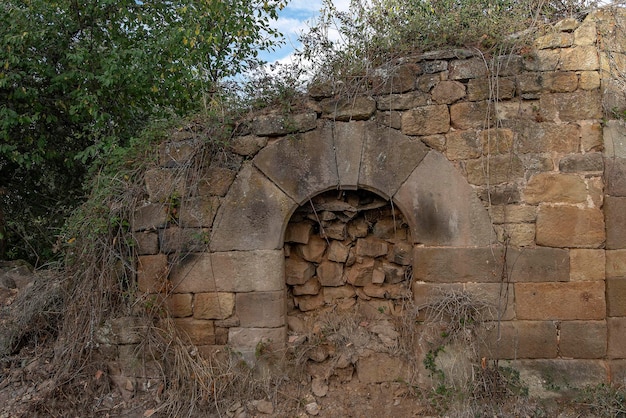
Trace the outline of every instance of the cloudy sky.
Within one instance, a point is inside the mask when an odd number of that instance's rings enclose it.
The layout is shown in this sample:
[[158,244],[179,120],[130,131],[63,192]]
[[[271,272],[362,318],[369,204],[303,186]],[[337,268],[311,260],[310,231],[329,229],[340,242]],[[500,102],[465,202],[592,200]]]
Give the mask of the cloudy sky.
[[[321,0],[290,0],[289,4],[280,12],[278,21],[275,23],[275,27],[282,32],[285,37],[285,43],[283,47],[271,53],[265,53],[261,54],[262,59],[268,62],[283,61],[288,60],[290,55],[299,46],[298,42],[298,38],[301,33],[307,31],[308,25],[319,13],[323,6]],[[333,0],[334,6],[339,10],[348,10],[350,0]]]

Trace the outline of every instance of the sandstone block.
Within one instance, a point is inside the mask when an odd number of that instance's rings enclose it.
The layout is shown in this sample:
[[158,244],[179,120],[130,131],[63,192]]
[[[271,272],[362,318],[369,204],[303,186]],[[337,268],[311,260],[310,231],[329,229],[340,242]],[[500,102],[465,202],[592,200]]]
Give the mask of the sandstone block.
[[170,280],[172,284],[172,292],[177,293],[193,293],[212,292],[216,291],[216,283],[214,279],[211,257],[207,252],[203,254],[190,254],[182,258],[177,264],[173,266],[170,276]]
[[211,227],[216,213],[219,206],[219,198],[214,196],[207,197],[200,197],[184,201],[181,205],[179,212],[179,224],[184,227]]
[[372,276],[375,265],[374,259],[370,258],[365,258],[361,262],[357,262],[349,268],[346,272],[346,281],[354,286],[364,286],[372,282]]
[[399,130],[401,129],[402,113],[398,111],[378,111],[375,117],[377,121],[383,125]]
[[249,157],[253,156],[261,149],[266,146],[268,141],[267,137],[262,136],[248,135],[235,137],[230,143],[230,149],[235,153],[242,156]]
[[215,283],[218,291],[227,292],[258,292],[283,291],[285,284],[284,255],[282,250],[259,250],[257,251],[240,251],[215,253],[211,254],[211,260]]
[[555,71],[559,65],[560,59],[560,49],[548,49],[544,50],[538,50],[526,57],[523,62],[524,68],[529,71]]
[[530,178],[523,193],[525,201],[530,204],[547,203],[567,203],[572,204],[587,202],[587,188],[584,179],[580,176],[573,174],[547,173],[539,173]]
[[581,132],[581,147],[584,152],[598,151],[602,151],[604,149],[603,140],[603,130],[602,126],[598,123],[594,122],[590,122],[586,123],[580,122]]
[[528,359],[551,358],[556,358],[558,352],[557,337],[557,329],[552,321],[505,321],[500,323],[499,327],[495,324],[487,330],[485,338],[484,353],[488,358],[505,359],[518,359],[523,358]]
[[298,243],[303,244],[307,244],[312,234],[312,224],[305,222],[299,222],[295,223],[289,223],[285,232],[285,242]]
[[529,93],[537,93],[542,90],[544,73],[532,72],[528,72],[526,73],[520,74],[517,78],[519,93],[523,95]]
[[[163,167],[174,167],[182,165],[190,160],[197,151],[199,143],[191,139],[184,139],[182,140],[166,141],[159,144],[159,165]],[[175,135],[178,136],[187,136],[188,132],[176,132],[181,135]]]
[[477,185],[484,185],[488,184],[493,185],[507,182],[523,176],[524,171],[524,167],[519,157],[506,155],[496,155],[494,156],[486,156],[480,159],[470,160],[466,162],[465,167],[467,174],[467,181],[472,184]]
[[320,292],[321,286],[320,281],[316,278],[312,278],[305,283],[301,285],[296,285],[291,289],[294,296],[312,295],[316,295]]
[[391,262],[404,266],[411,265],[412,257],[412,245],[406,242],[397,242],[393,247],[389,253],[387,259]]
[[197,319],[212,319],[219,320],[231,317],[234,311],[235,303],[235,293],[219,292],[212,292],[210,293],[199,293],[195,294],[193,304],[193,316]]
[[556,124],[547,122],[539,123],[532,121],[513,124],[514,128],[518,133],[518,142],[517,147],[519,152],[523,154],[530,153],[543,153],[548,152],[571,153],[578,153],[580,145],[580,127],[576,124]]
[[564,357],[583,359],[604,358],[606,354],[607,328],[606,321],[562,321],[560,327],[560,337],[559,348],[560,354]]
[[491,202],[492,205],[516,204],[521,202],[521,195],[518,183],[504,183],[506,184],[494,185],[485,185],[477,189],[481,201],[486,202]]
[[198,185],[198,192],[200,196],[223,196],[227,193],[235,178],[237,173],[233,170],[227,168],[211,165],[204,174]]
[[598,71],[581,71],[579,78],[579,87],[584,90],[592,90],[596,89],[600,87],[600,77]]
[[541,116],[548,121],[558,121],[565,122],[589,119],[602,119],[602,99],[599,91],[594,90],[592,91],[580,91],[569,93],[558,93],[544,94],[539,98]]
[[359,96],[354,98],[332,99],[325,99],[320,103],[322,107],[323,117],[339,121],[363,120],[367,120],[375,113],[377,105],[375,100],[373,98],[364,96]]
[[578,75],[574,72],[556,72],[554,73],[543,73],[541,79],[541,83],[543,90],[558,93],[572,92],[577,90],[579,81]]
[[312,277],[315,273],[315,265],[306,261],[296,258],[292,257],[285,260],[285,271],[286,283],[290,285],[299,285],[303,284]]
[[494,229],[498,238],[498,241],[503,243],[508,241],[509,245],[515,248],[532,246],[535,242],[536,229],[534,224],[526,223],[511,223],[507,224],[494,225]]
[[317,121],[317,115],[314,111],[300,114],[273,114],[261,115],[254,118],[252,122],[252,130],[256,136],[278,136],[290,133],[307,131],[315,128]]
[[478,140],[476,130],[467,130],[465,131],[452,131],[446,135],[446,155],[449,160],[461,160],[478,158],[481,154],[481,147]]
[[402,225],[402,221],[399,219],[387,218],[378,220],[374,225],[372,232],[373,236],[377,238],[385,239],[390,240],[406,240],[406,229]]
[[243,350],[250,349],[254,350],[260,342],[269,346],[270,349],[283,349],[286,341],[287,333],[286,326],[273,328],[230,328],[228,338],[229,345],[233,347],[243,349]]
[[570,281],[591,281],[604,280],[605,276],[605,251],[600,249],[599,250],[589,249],[570,249]]
[[382,68],[376,70],[372,81],[374,89],[376,92],[384,94],[395,93],[401,93],[415,89],[416,80],[417,76],[421,73],[421,69],[419,65],[411,63],[397,66],[390,69]]
[[486,77],[489,73],[489,70],[482,58],[478,57],[468,59],[456,60],[449,62],[448,66],[449,74],[448,76],[450,80],[456,80],[478,78]]
[[388,246],[387,242],[381,239],[373,237],[367,237],[365,238],[361,238],[357,240],[356,248],[356,252],[357,256],[372,257],[377,257],[388,254]]
[[510,204],[512,205],[492,205],[489,210],[492,221],[496,224],[509,223],[514,223],[533,222],[536,220],[537,212],[537,206]]
[[402,94],[394,94],[384,95],[377,97],[377,103],[378,109],[387,111],[402,110],[406,110],[418,107],[430,105],[431,103],[430,97],[428,94],[417,91],[415,92],[410,92]]
[[468,81],[468,91],[467,95],[469,101],[491,100],[504,100],[513,98],[516,90],[515,82],[511,78],[499,77],[495,80],[485,79],[472,79]]
[[[394,201],[403,213],[412,233],[412,238],[426,245],[486,245],[492,242],[493,236],[493,230],[486,210],[467,181],[444,156],[436,152],[431,152],[424,159],[398,191],[394,197]],[[437,176],[431,176],[436,172]]]
[[502,264],[501,255],[501,249],[496,247],[468,248],[453,248],[415,247],[413,255],[413,274],[414,280],[421,281],[441,283],[466,282],[499,282]]
[[283,230],[284,220],[288,218],[297,205],[294,201],[290,198],[277,186],[264,175],[247,163],[239,173],[228,194],[224,199],[219,209],[214,222],[210,243],[211,251],[254,250],[260,249],[271,250],[282,248],[283,244]]
[[327,257],[329,261],[333,261],[339,263],[345,263],[347,260],[349,252],[349,247],[346,245],[338,241],[331,241],[330,246],[329,244],[328,250]]
[[508,154],[512,151],[513,147],[514,134],[511,129],[496,128],[494,129],[481,130],[479,134],[479,139],[482,146],[482,152],[489,155],[500,154]]
[[327,242],[322,238],[318,236],[312,236],[309,241],[307,245],[299,245],[297,248],[297,252],[300,257],[307,261],[318,263],[320,263],[322,260],[327,247]]
[[237,293],[235,307],[237,317],[240,319],[240,326],[246,328],[277,328],[285,325],[286,321],[285,314],[286,316],[285,291],[277,291],[275,292],[259,292]]
[[384,281],[387,283],[394,284],[402,282],[406,279],[405,275],[406,271],[405,267],[386,261],[382,261],[382,269],[384,273]]
[[[577,172],[596,172],[604,170],[604,161],[600,152],[592,152],[591,153],[581,154],[573,154],[564,156],[559,163],[559,170],[566,173]],[[625,190],[626,188],[626,181],[625,183]]]
[[168,311],[172,317],[179,318],[192,316],[192,294],[172,294],[167,296],[165,300],[165,304]]
[[364,384],[398,381],[398,380],[405,381],[409,380],[409,367],[401,358],[392,356],[385,353],[374,353],[367,357],[361,357],[356,364],[356,371],[359,381]]
[[320,231],[320,235],[324,238],[335,240],[342,241],[346,239],[346,223],[339,221],[337,222],[332,222],[324,226]]
[[623,317],[619,318],[607,318],[608,338],[607,357],[611,359],[622,358],[626,358],[626,318]]
[[606,219],[606,249],[617,249],[626,248],[626,197],[619,197],[605,196],[604,214]]
[[406,111],[402,115],[402,132],[406,135],[430,135],[442,133],[446,133],[450,127],[450,116],[447,105],[432,105],[428,106],[423,106]]
[[540,283],[515,283],[516,307],[516,314],[518,319],[537,320],[599,320],[604,319],[606,315],[605,292],[605,285],[603,281],[588,282]]
[[438,83],[431,91],[431,95],[434,101],[439,104],[449,104],[453,103],[462,98],[466,96],[465,87],[461,82],[445,80]]
[[514,285],[511,283],[507,284],[503,283],[463,283],[463,289],[476,301],[484,304],[488,307],[480,312],[481,320],[488,321],[496,318],[502,321],[508,321],[515,318],[515,300]]
[[159,231],[159,246],[162,253],[172,253],[177,252],[181,253],[198,252],[206,251],[208,246],[209,234],[209,228],[182,228],[175,226],[169,226],[171,227]]
[[492,119],[487,117],[494,110],[490,106],[488,101],[480,101],[476,102],[462,102],[454,104],[450,106],[450,125],[456,129],[481,129],[486,127],[486,121]]
[[342,123],[336,122],[333,129],[335,153],[339,183],[342,188],[349,189],[357,189],[363,145],[366,137],[366,132],[372,128],[372,122],[351,121],[353,122]]
[[167,256],[164,253],[155,255],[139,256],[137,270],[138,290],[142,292],[151,293],[160,293],[167,290],[168,286],[168,280],[169,268]]
[[570,272],[570,268],[569,251],[564,249],[543,247],[527,248],[518,250],[510,249],[507,252],[507,270],[512,281],[519,282],[563,282],[569,280]]
[[612,196],[626,197],[626,158],[607,158],[606,160],[604,176],[607,186],[606,193]]
[[626,122],[617,120],[610,120],[606,122],[603,130],[600,131],[603,133],[604,155],[610,158],[615,157],[622,158],[626,158]]
[[500,102],[495,104],[495,113],[496,119],[500,121],[509,120],[522,120],[526,121],[531,120],[535,120],[537,112],[536,111],[537,101],[523,100],[525,101],[510,101]]
[[598,52],[595,46],[577,46],[575,47],[561,50],[561,70],[566,71],[594,71],[599,69],[599,61]]
[[423,74],[433,74],[445,71],[448,69],[448,61],[442,60],[434,60],[432,61],[426,61],[421,63],[422,67]]
[[617,278],[607,278],[606,281],[607,315],[613,317],[622,317],[626,316],[626,277],[621,277]]
[[557,33],[552,33],[539,37],[534,41],[534,45],[536,49],[563,48],[568,47],[572,45],[575,36],[571,33],[561,32],[555,32]]
[[601,210],[593,208],[586,208],[582,209],[574,206],[540,206],[537,219],[537,226],[536,241],[538,245],[553,247],[586,248],[599,248],[604,242],[606,237],[605,233],[604,216]]
[[154,255],[158,253],[159,249],[158,234],[154,232],[149,232],[146,231],[142,232],[136,232],[133,236],[136,242],[136,249],[138,255]]
[[174,323],[182,338],[195,345],[215,345],[215,331],[214,322],[209,320],[203,320],[191,318],[175,318]]
[[162,228],[166,226],[169,218],[168,213],[167,206],[160,204],[150,204],[143,206],[136,209],[132,221],[132,226],[134,231],[152,230],[158,228]]
[[154,203],[159,202],[164,202],[172,196],[184,196],[185,185],[183,176],[177,176],[175,170],[164,168],[157,168],[146,171],[145,178],[146,191],[148,192],[150,202]]
[[626,277],[626,250],[606,250],[606,277]]
[[609,374],[610,376],[610,383],[617,385],[620,387],[624,387],[626,384],[626,360],[622,359],[612,360],[607,362],[609,366],[610,370]]
[[[344,270],[342,262],[323,261],[317,268],[317,276],[320,283],[324,286],[342,286],[344,282],[343,272]],[[346,250],[346,260],[347,258],[347,248]]]

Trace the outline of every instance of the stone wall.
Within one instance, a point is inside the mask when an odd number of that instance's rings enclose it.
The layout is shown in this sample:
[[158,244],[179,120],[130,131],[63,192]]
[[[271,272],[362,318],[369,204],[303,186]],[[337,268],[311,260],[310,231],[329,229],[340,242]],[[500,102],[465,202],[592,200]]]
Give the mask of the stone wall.
[[[532,375],[548,369],[583,382],[626,381],[626,132],[623,120],[613,119],[612,110],[624,111],[624,16],[597,11],[581,22],[570,19],[558,24],[523,55],[486,58],[475,51],[457,49],[404,58],[376,71],[369,93],[343,98],[326,85],[312,86],[306,110],[288,115],[270,112],[248,121],[226,151],[206,162],[200,177],[189,180],[175,175],[203,140],[202,133],[181,131],[161,147],[159,165],[146,173],[147,200],[136,212],[134,224],[138,246],[138,287],[147,295],[168,295],[164,302],[177,324],[199,348],[228,344],[251,357],[259,340],[281,347],[288,338],[288,313],[376,299],[388,302],[394,293],[410,289],[418,306],[443,289],[462,288],[498,303],[503,287],[508,295],[499,330],[485,349],[487,357],[511,360]],[[356,226],[370,209],[360,209],[367,200],[390,204],[363,237]]]

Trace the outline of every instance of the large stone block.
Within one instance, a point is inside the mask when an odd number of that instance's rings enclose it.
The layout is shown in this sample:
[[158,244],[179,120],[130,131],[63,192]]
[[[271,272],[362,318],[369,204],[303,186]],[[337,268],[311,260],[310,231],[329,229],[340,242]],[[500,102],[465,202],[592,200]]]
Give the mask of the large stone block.
[[544,90],[552,92],[571,92],[577,90],[578,86],[578,75],[574,72],[556,72],[554,73],[543,73],[541,79],[541,84]]
[[156,255],[138,256],[137,277],[139,291],[149,293],[159,293],[167,290],[169,269],[168,260],[166,254],[158,254]]
[[[342,262],[323,261],[317,268],[317,275],[318,279],[322,286],[342,286],[344,282],[343,274],[344,266]],[[346,256],[347,259],[347,253]]]
[[286,229],[284,241],[286,242],[293,243],[307,244],[311,236],[312,236],[313,226],[311,223],[305,222],[299,222],[295,223],[289,223]]
[[455,131],[451,132],[446,135],[446,155],[449,160],[459,160],[472,159],[480,157],[482,153],[482,148],[478,140],[476,130],[468,130],[466,131]]
[[284,254],[282,250],[259,250],[257,251],[247,251],[221,252],[211,254],[212,270],[214,274],[214,280],[218,291],[229,292],[257,292],[282,291],[285,285],[284,266]]
[[[410,226],[412,239],[426,245],[488,245],[495,239],[487,211],[465,179],[444,156],[435,151],[431,151],[409,177],[394,196],[394,201],[401,210]],[[437,177],[431,174],[437,172]]]
[[290,285],[302,285],[312,277],[315,273],[315,264],[293,257],[291,257],[285,260],[285,273],[286,283]]
[[138,255],[153,255],[159,253],[159,240],[158,233],[154,232],[142,231],[144,232],[136,232],[133,236],[136,243],[136,250]]
[[568,47],[572,45],[574,39],[574,35],[572,33],[560,32],[553,32],[539,37],[534,40],[534,47],[540,50],[544,49],[561,48]]
[[530,178],[523,192],[524,199],[528,204],[549,203],[566,203],[571,204],[586,203],[587,199],[587,187],[583,177],[573,174],[565,174],[549,172],[537,174]]
[[165,299],[165,303],[167,310],[171,316],[176,318],[187,317],[192,316],[192,294],[171,294]]
[[156,168],[146,171],[145,176],[146,191],[148,192],[150,202],[154,203],[159,202],[164,202],[173,196],[185,196],[185,179],[178,170],[166,168]]
[[453,103],[462,98],[466,96],[466,92],[464,84],[457,81],[444,80],[440,82],[431,90],[431,94],[434,101],[439,104],[449,104]]
[[561,50],[561,70],[566,71],[594,71],[599,69],[599,62],[598,51],[595,46],[576,46],[578,47],[568,48]]
[[606,354],[607,348],[606,344],[607,338],[607,328],[606,321],[563,321],[560,325],[560,331],[559,352],[564,357],[580,359],[604,358]]
[[172,292],[177,293],[193,293],[212,292],[217,291],[210,254],[205,253],[203,254],[189,254],[179,260],[177,264],[173,265],[170,275],[170,280],[172,284]]
[[565,153],[574,153],[579,151],[580,145],[580,127],[576,124],[558,124],[547,122],[540,123],[533,121],[515,121],[504,125],[515,130],[518,134],[517,151],[523,154],[552,152]]
[[600,76],[597,71],[581,71],[579,81],[579,87],[584,90],[591,90],[599,88],[601,85]]
[[198,194],[201,196],[224,196],[228,191],[236,176],[236,171],[212,163],[205,171],[198,185]]
[[498,247],[462,248],[453,248],[415,247],[413,257],[413,276],[415,280],[420,281],[442,283],[465,282],[499,282],[501,278],[502,264],[502,249]]
[[428,106],[423,106],[407,111],[402,114],[402,133],[409,135],[430,135],[442,133],[446,133],[450,127],[450,116],[447,105],[432,105]]
[[515,319],[515,302],[514,285],[511,283],[464,283],[463,288],[473,299],[479,303],[487,304],[488,308],[481,313],[485,316],[479,319],[485,321],[496,320],[507,321]]
[[626,317],[620,317],[618,318],[607,318],[608,336],[608,341],[607,356],[611,359],[622,358],[626,358]]
[[507,249],[507,268],[510,280],[517,282],[547,282],[568,281],[570,274],[570,264],[569,251],[564,249],[536,247],[538,248],[527,248],[519,250],[511,249]]
[[416,91],[402,94],[394,94],[384,95],[377,97],[377,101],[378,109],[385,111],[400,110],[406,110],[422,106],[430,105],[431,103],[430,95],[423,92]]
[[589,91],[580,91],[569,93],[561,93],[543,94],[540,98],[540,113],[544,120],[551,121],[558,121],[565,122],[592,119],[601,119],[603,115],[602,98],[600,92],[595,90]]
[[587,281],[604,280],[605,276],[605,264],[608,266],[608,259],[605,263],[605,250],[601,249],[570,249],[570,281]]
[[181,227],[211,227],[216,213],[219,206],[219,198],[215,196],[206,196],[185,200],[181,205],[179,211],[179,222]]
[[489,327],[485,327],[485,333],[483,345],[481,348],[482,356],[493,359],[527,359],[556,358],[558,351],[557,329],[555,325],[552,321],[504,321],[499,323],[493,322]]
[[610,120],[605,123],[603,133],[604,155],[609,158],[617,157],[618,158],[626,158],[626,122],[622,120]]
[[182,131],[174,133],[172,136],[178,136],[178,140],[166,141],[159,144],[159,165],[163,167],[174,167],[181,166],[190,161],[199,149],[200,142],[192,139],[194,135],[187,132]]
[[597,248],[602,246],[605,240],[605,234],[604,215],[600,209],[590,208],[580,208],[573,206],[540,206],[537,219],[537,226],[536,241],[538,245],[553,247],[588,248]]
[[322,261],[325,251],[327,247],[327,241],[324,239],[314,234],[310,239],[307,245],[301,245],[297,246],[297,254],[306,261],[318,263]]
[[529,71],[556,71],[560,61],[560,49],[546,49],[544,50],[537,50],[525,57],[523,64],[525,69]]
[[518,319],[537,320],[600,320],[606,318],[605,289],[604,281],[588,282],[542,283],[515,283],[516,307],[516,314]]
[[212,292],[210,293],[198,293],[194,295],[193,308],[193,316],[197,319],[212,319],[219,320],[228,318],[234,313],[235,299],[235,293],[219,292]]
[[486,77],[489,73],[489,69],[484,60],[480,56],[468,59],[454,60],[450,62],[448,67],[449,73],[448,77],[452,80],[459,80]]
[[620,250],[606,250],[606,277],[626,277],[626,252],[625,248]]
[[132,227],[134,231],[138,231],[151,230],[165,227],[169,219],[167,206],[163,204],[150,204],[143,206],[136,209],[132,221]]
[[338,183],[337,165],[335,158],[334,144],[332,132],[327,125],[322,125],[317,130],[297,135],[295,138],[287,137],[266,147],[258,153],[254,160],[254,165],[295,201],[301,206],[309,198],[321,191],[337,187]]
[[203,320],[191,318],[175,318],[174,323],[182,338],[195,345],[215,345],[215,329],[214,322],[209,320]]
[[490,79],[472,79],[468,81],[468,93],[467,91],[468,100],[472,101],[489,100],[504,100],[513,98],[515,94],[516,88],[514,80],[510,78],[500,77],[494,80]]
[[492,222],[496,224],[509,223],[516,223],[533,222],[536,220],[537,212],[537,206],[509,204],[511,205],[493,205],[489,208],[489,212]]
[[399,132],[383,127],[370,125],[367,131],[364,146],[362,151],[359,178],[359,187],[374,191],[387,199],[393,195],[416,167],[428,153],[428,147],[421,141],[414,140]]
[[317,115],[314,111],[298,114],[282,114],[278,113],[262,115],[255,117],[252,122],[252,129],[255,135],[260,136],[276,136],[285,135],[289,133],[302,132],[316,128]]
[[515,155],[511,156],[507,155],[496,155],[494,156],[484,156],[480,159],[470,160],[466,162],[465,167],[467,174],[467,181],[472,184],[477,185],[493,185],[513,181],[524,176],[524,166],[520,158]]
[[373,98],[364,96],[360,96],[352,98],[330,99],[323,99],[321,103],[323,117],[338,121],[367,120],[373,115],[376,110],[377,103]]
[[606,193],[612,196],[626,197],[626,158],[607,158],[605,164],[605,171],[604,176],[607,186]]
[[248,328],[275,328],[284,326],[286,322],[286,298],[285,291],[277,291],[275,292],[260,292],[238,293],[236,296],[236,314],[240,321],[241,327]]
[[[601,153],[597,152],[589,152],[585,154],[573,154],[564,156],[559,163],[559,171],[569,173],[582,172],[600,172],[604,170],[605,166]],[[626,191],[626,182],[624,188]],[[622,172],[622,175],[626,174]]]
[[173,253],[178,252],[184,254],[191,252],[202,252],[208,250],[208,242],[210,233],[208,228],[182,228],[175,226],[169,226],[171,227],[159,231],[159,246],[162,253]]
[[480,101],[478,102],[462,102],[454,104],[450,106],[450,122],[452,127],[456,129],[482,129],[491,126],[494,118],[489,116],[495,111],[488,101]]
[[616,277],[612,278],[607,278],[606,281],[607,315],[613,317],[622,317],[626,316],[626,277]]
[[417,76],[421,74],[421,69],[418,64],[408,63],[407,64],[397,65],[387,68],[381,67],[374,71],[374,75],[372,78],[373,87],[376,92],[381,94],[400,93],[412,90],[415,88]]
[[247,157],[254,156],[258,151],[266,146],[269,138],[260,136],[250,135],[246,135],[244,136],[240,136],[233,138],[229,145],[231,150],[235,153],[239,155]]
[[626,248],[626,197],[618,197],[606,196],[605,201],[604,210],[606,221],[606,249],[619,249]]
[[297,203],[287,196],[282,190],[250,164],[245,164],[220,207],[214,222],[210,245],[211,251],[252,250],[262,249],[264,250],[281,249],[283,245],[283,230],[291,213],[297,207]]

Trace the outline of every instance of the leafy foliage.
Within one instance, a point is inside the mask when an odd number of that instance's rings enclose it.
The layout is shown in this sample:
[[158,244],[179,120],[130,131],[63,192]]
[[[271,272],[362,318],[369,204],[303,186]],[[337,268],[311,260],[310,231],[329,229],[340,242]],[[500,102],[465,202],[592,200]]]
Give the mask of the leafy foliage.
[[[10,257],[25,257],[36,253],[48,259],[50,229],[60,224],[68,209],[76,204],[87,168],[94,160],[103,164],[116,147],[124,146],[152,120],[207,109],[218,94],[222,80],[258,65],[258,51],[270,49],[279,42],[280,34],[270,26],[285,0],[180,1],[90,0],[6,0],[0,7],[0,175],[0,183],[5,187],[2,202],[10,239]],[[42,231],[32,231],[39,219]]]

